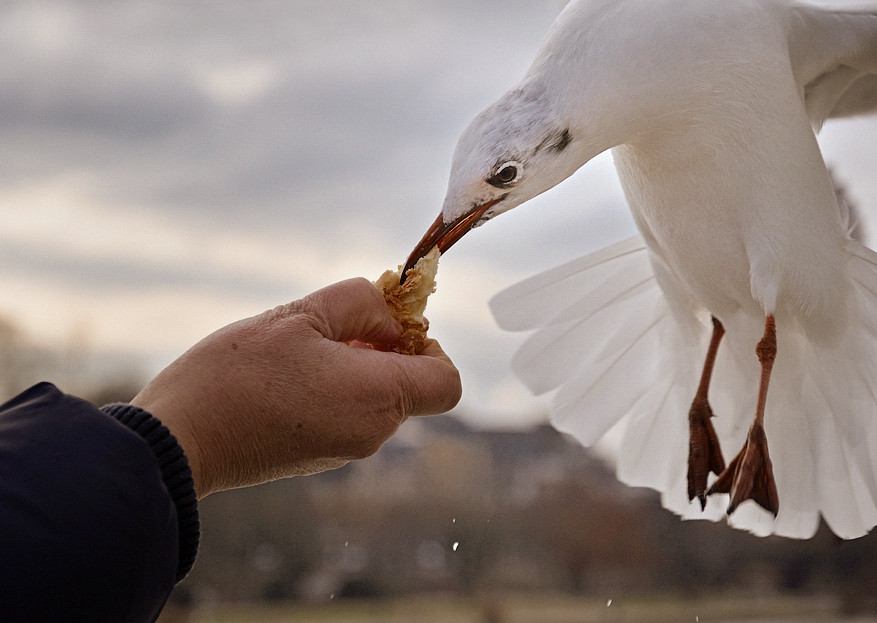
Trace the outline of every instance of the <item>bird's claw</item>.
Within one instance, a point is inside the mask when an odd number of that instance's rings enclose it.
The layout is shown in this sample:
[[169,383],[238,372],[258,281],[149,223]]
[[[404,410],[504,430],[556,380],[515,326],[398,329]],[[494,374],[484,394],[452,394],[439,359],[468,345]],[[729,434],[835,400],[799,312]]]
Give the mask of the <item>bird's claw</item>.
[[713,415],[710,405],[706,400],[696,400],[692,404],[689,414],[690,437],[688,467],[688,495],[691,502],[696,496],[700,501],[702,510],[705,509],[706,501],[708,476],[710,472],[720,475],[725,469],[725,464],[720,447],[719,441],[711,422]]
[[768,452],[766,436],[762,425],[757,422],[751,426],[745,445],[707,492],[707,495],[718,493],[729,493],[731,498],[727,513],[731,515],[744,500],[752,500],[776,517],[779,509],[778,496],[771,463]]

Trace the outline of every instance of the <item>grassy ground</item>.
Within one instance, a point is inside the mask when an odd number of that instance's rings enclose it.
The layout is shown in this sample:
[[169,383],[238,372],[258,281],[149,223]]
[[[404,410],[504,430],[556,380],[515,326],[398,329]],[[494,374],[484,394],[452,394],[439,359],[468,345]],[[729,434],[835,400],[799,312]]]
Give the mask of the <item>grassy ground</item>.
[[158,623],[490,623],[730,623],[740,621],[752,621],[776,623],[806,622],[819,623],[877,623],[877,615],[842,618],[837,600],[823,597],[793,598],[779,598],[716,597],[696,600],[646,599],[602,601],[556,596],[504,596],[467,599],[428,597],[383,601],[339,602],[317,605],[216,605],[184,611],[169,607]]

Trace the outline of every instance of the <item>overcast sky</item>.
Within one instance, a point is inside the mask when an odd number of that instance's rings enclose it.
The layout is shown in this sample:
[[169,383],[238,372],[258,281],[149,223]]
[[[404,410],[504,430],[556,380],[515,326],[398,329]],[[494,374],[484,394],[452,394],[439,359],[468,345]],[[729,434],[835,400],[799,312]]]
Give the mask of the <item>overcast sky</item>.
[[[522,76],[563,0],[446,0],[235,2],[6,2],[0,6],[0,236],[0,312],[41,342],[58,345],[85,338],[96,352],[128,352],[153,373],[206,334],[227,323],[299,297],[326,284],[352,276],[373,278],[402,262],[441,209],[453,145],[469,120]],[[465,395],[459,412],[484,425],[518,424],[543,416],[544,402],[532,399],[509,373],[509,358],[523,337],[496,329],[486,302],[497,291],[527,276],[634,233],[609,156],[604,153],[556,189],[469,235],[444,257],[427,313],[436,336],[463,372]],[[821,137],[826,157],[868,219],[877,214],[877,121],[829,122]]]

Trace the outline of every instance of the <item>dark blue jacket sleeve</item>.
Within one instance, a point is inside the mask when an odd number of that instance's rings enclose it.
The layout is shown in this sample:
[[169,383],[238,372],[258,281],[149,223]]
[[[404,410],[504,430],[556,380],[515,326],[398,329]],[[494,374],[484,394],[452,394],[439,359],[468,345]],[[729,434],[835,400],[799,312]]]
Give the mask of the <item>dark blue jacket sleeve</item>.
[[156,619],[176,581],[186,575],[195,559],[199,532],[194,486],[182,450],[164,426],[149,414],[130,405],[113,405],[100,410],[85,401],[64,394],[45,382],[31,388],[0,407],[0,621],[148,622]]

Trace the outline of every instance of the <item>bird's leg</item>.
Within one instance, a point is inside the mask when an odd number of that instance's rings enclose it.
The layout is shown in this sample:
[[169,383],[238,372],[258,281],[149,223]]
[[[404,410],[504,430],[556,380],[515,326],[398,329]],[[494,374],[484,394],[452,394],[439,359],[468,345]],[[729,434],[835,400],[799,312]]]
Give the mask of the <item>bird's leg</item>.
[[776,517],[779,507],[778,496],[763,425],[764,415],[768,386],[777,348],[775,321],[773,315],[766,318],[764,335],[756,349],[762,369],[756,414],[743,448],[707,493],[730,493],[731,499],[727,513],[731,514],[744,500],[751,499]]
[[713,331],[706,357],[700,382],[689,412],[689,424],[690,430],[688,468],[688,495],[690,501],[697,497],[700,501],[702,509],[705,509],[707,482],[709,471],[719,475],[725,470],[725,464],[716,433],[711,422],[713,415],[708,399],[708,390],[719,344],[725,332],[722,324],[717,318],[712,317]]

